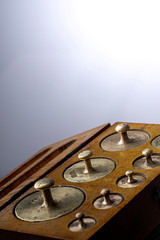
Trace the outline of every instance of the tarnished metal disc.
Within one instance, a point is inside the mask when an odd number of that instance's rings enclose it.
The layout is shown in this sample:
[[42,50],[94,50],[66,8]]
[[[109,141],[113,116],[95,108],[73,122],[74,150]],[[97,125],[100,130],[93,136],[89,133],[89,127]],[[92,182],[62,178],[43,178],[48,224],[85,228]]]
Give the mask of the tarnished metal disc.
[[113,159],[107,158],[98,157],[96,158],[90,158],[91,163],[94,171],[93,171],[90,173],[84,173],[85,165],[83,161],[80,161],[70,166],[70,167],[66,169],[64,173],[64,177],[67,181],[72,182],[88,182],[96,180],[101,178],[107,175],[113,171],[115,169],[116,165]]
[[151,142],[151,146],[152,146],[157,149],[160,149],[160,136],[158,136],[154,138]]
[[133,162],[133,166],[136,168],[141,169],[151,169],[157,167],[159,167],[160,165],[160,154],[153,154],[151,157],[154,164],[147,164],[146,161],[146,157],[142,157],[138,158]]
[[118,186],[123,188],[127,188],[136,187],[141,184],[145,181],[145,178],[142,174],[138,173],[134,173],[134,177],[133,177],[135,181],[136,182],[130,183],[126,182],[128,181],[128,177],[126,176],[124,176],[121,178],[120,179],[117,183]]
[[98,209],[108,209],[116,206],[120,204],[123,200],[123,198],[120,194],[116,193],[112,193],[109,195],[110,201],[111,199],[111,204],[106,204],[102,203],[104,202],[103,196],[98,197],[93,203],[93,206]]
[[16,217],[22,220],[32,222],[44,221],[54,219],[60,217],[69,213],[78,208],[83,202],[85,198],[83,191],[78,188],[73,187],[69,186],[57,186],[50,189],[51,193],[55,203],[55,206],[48,208],[44,207],[43,202],[43,198],[41,192],[35,192],[29,195],[24,198],[16,205],[14,210]]
[[132,129],[132,130],[127,131],[127,136],[128,134],[129,141],[123,144],[120,144],[120,133],[114,133],[108,136],[101,141],[100,145],[103,150],[108,151],[122,151],[138,147],[138,146],[142,145],[148,141],[150,137],[148,133],[143,130],[136,130]]

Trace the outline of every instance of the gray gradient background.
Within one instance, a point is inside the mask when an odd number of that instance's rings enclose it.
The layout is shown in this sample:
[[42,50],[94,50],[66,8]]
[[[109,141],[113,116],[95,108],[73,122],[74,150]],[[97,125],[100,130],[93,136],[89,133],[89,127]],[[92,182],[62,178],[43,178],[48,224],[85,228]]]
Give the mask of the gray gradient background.
[[159,26],[160,22],[159,1],[123,1],[55,0],[0,0],[0,142],[0,177],[2,177],[43,147],[66,138],[108,122],[113,123],[117,121],[122,121],[152,123],[160,123],[160,112],[159,108],[160,96],[160,35]]

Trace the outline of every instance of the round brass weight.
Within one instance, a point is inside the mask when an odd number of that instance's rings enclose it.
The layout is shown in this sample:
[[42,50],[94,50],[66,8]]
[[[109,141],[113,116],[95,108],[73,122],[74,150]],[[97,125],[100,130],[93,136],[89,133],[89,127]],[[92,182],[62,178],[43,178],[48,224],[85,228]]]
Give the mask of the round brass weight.
[[80,206],[83,202],[85,198],[83,191],[78,188],[70,186],[57,186],[50,188],[51,182],[49,178],[49,181],[45,179],[41,179],[35,184],[35,188],[41,191],[35,192],[25,197],[21,200],[18,203],[15,207],[14,212],[16,217],[24,221],[33,222],[44,221],[53,219],[58,218],[71,212]]
[[143,174],[139,173],[135,173],[131,170],[127,170],[129,171],[126,171],[125,175],[120,178],[117,183],[118,186],[124,188],[129,188],[136,187],[144,182],[145,182],[146,179],[145,178]]
[[116,193],[110,193],[110,190],[108,189],[101,189],[103,190],[99,193],[101,193],[101,197],[100,195],[93,203],[93,206],[98,209],[108,209],[114,207],[118,205],[123,201],[123,197],[120,194]]
[[81,213],[77,213],[75,217],[77,218],[69,224],[69,227],[70,231],[77,232],[78,232],[88,229],[92,227],[96,224],[96,220],[92,217],[86,216],[82,213],[80,212]]
[[101,157],[90,158],[90,157],[92,154],[93,153],[89,150],[87,150],[82,152],[78,155],[78,158],[82,161],[77,162],[69,167],[64,171],[64,177],[67,181],[72,182],[88,182],[92,181],[97,180],[107,175],[113,171],[115,168],[116,166],[115,161],[109,158]]
[[100,145],[103,150],[108,151],[122,151],[130,149],[135,148],[145,143],[149,140],[150,137],[148,133],[143,130],[139,129],[131,129],[130,131],[130,127],[129,125],[125,123],[120,123],[122,124],[118,124],[115,129],[116,131],[116,133],[114,133],[106,137],[101,141]]
[[142,156],[141,156],[134,160],[133,165],[135,168],[142,169],[150,169],[155,168],[160,166],[160,154],[158,153],[152,153],[154,152],[150,149],[146,149],[142,151]]

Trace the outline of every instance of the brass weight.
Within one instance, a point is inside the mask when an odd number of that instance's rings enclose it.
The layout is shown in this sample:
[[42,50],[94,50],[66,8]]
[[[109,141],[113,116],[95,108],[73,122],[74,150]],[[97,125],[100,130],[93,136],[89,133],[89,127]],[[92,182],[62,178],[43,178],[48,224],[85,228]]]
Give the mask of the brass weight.
[[142,156],[140,156],[134,160],[133,165],[135,168],[142,169],[150,169],[155,168],[159,166],[160,166],[160,154],[158,153],[153,153],[153,150],[151,149],[146,149],[142,151]]
[[83,213],[80,212],[75,215],[76,219],[72,221],[69,225],[69,227],[70,231],[77,232],[78,232],[88,229],[92,227],[96,224],[96,220],[92,217],[85,216]]
[[86,150],[78,154],[78,159],[81,160],[70,166],[64,171],[64,177],[67,181],[72,182],[88,182],[96,180],[101,178],[107,175],[113,171],[115,169],[116,165],[115,161],[114,160],[109,158],[101,157],[89,158],[92,156],[92,152],[90,150]]
[[98,209],[108,209],[116,206],[120,204],[123,200],[123,199],[122,195],[121,195],[117,193],[110,193],[110,190],[108,189],[102,189],[101,193],[100,191],[101,196],[100,196],[93,202],[93,206]]
[[44,221],[57,218],[67,214],[71,212],[77,208],[82,204],[85,199],[85,197],[84,192],[80,189],[76,187],[68,186],[58,186],[52,187],[54,183],[53,179],[48,178],[44,178],[35,183],[34,187],[38,191],[28,195],[18,202],[14,209],[15,215],[18,218],[22,220],[31,222]]
[[129,171],[126,171],[125,175],[120,178],[117,182],[117,184],[119,187],[126,188],[136,187],[144,182],[146,179],[144,175],[140,173],[135,173],[131,170],[127,170]]
[[146,131],[139,129],[130,129],[130,127],[128,124],[124,123],[121,123],[117,125],[115,129],[116,132],[106,137],[101,141],[100,145],[103,150],[108,151],[122,151],[130,149],[135,148],[145,143],[149,140],[150,136],[149,135]]

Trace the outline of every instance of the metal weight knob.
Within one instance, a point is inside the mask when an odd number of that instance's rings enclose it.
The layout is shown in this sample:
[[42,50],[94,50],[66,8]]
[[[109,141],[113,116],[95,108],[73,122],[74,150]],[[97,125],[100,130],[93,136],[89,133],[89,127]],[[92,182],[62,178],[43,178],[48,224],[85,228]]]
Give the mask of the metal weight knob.
[[90,158],[92,155],[92,151],[88,150],[86,150],[84,151],[80,153],[79,152],[78,159],[79,159],[84,161],[85,167],[84,171],[82,172],[86,174],[87,173],[92,173],[94,172],[94,168],[93,168],[91,163]]
[[101,194],[103,196],[103,200],[102,204],[105,205],[111,205],[113,201],[111,200],[109,194],[110,194],[110,190],[108,189],[102,189]]
[[130,128],[131,127],[127,124],[125,123],[121,123],[117,125],[115,129],[116,131],[116,132],[120,133],[120,141],[117,143],[121,144],[125,144],[130,142],[130,141],[128,137],[127,132]]
[[54,205],[55,205],[54,201],[52,197],[50,189],[54,184],[54,183],[53,179],[49,178],[44,178],[42,179],[41,179],[34,184],[34,188],[37,190],[42,192],[43,200],[44,201],[42,205],[43,206],[48,208],[53,206]]
[[85,229],[84,216],[85,215],[81,212],[80,212],[75,215],[77,216],[75,216],[79,223],[79,227],[82,229]]
[[133,178],[134,172],[131,170],[127,170],[129,171],[126,171],[125,175],[128,177],[127,182],[127,183],[131,184],[137,181],[136,180],[136,179]]
[[152,155],[153,154],[153,150],[149,149],[146,149],[142,151],[142,154],[145,158],[146,156],[146,165],[153,165],[154,163],[152,160],[151,154]]

